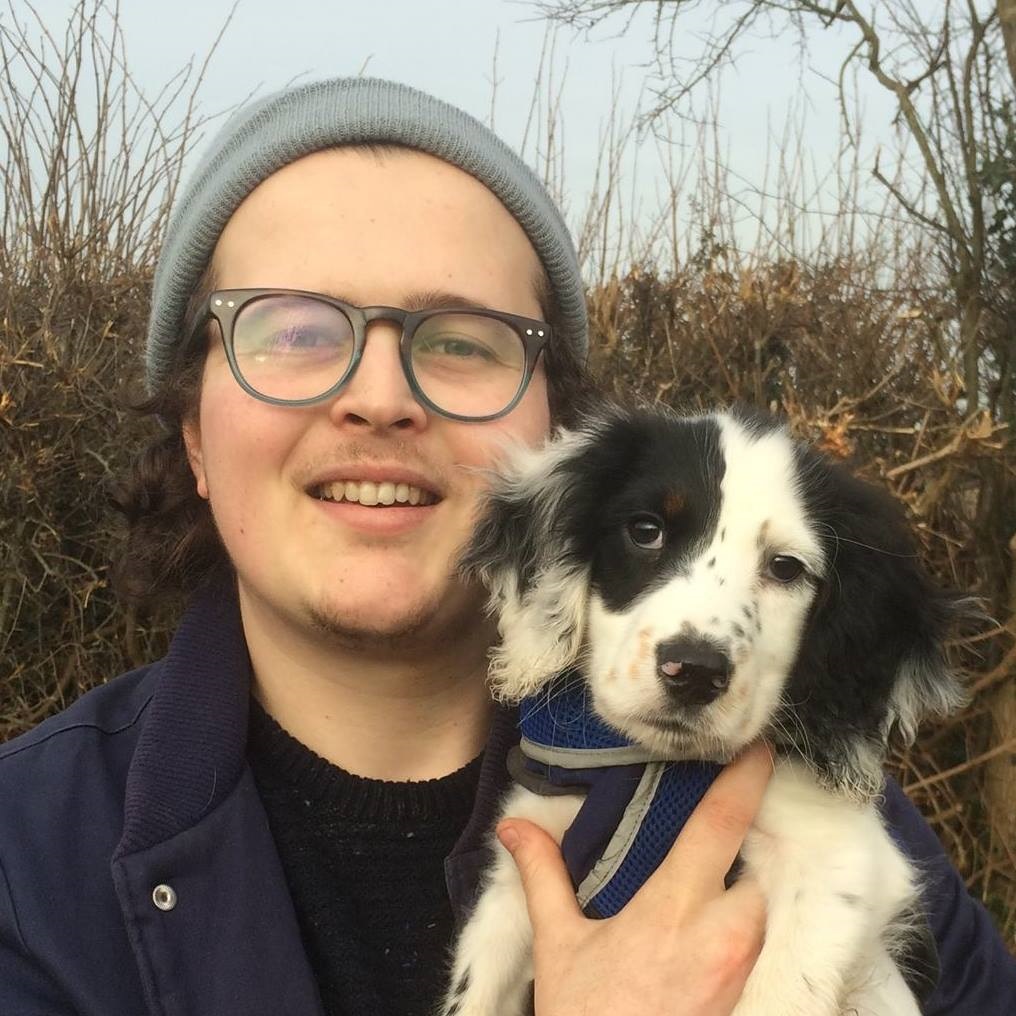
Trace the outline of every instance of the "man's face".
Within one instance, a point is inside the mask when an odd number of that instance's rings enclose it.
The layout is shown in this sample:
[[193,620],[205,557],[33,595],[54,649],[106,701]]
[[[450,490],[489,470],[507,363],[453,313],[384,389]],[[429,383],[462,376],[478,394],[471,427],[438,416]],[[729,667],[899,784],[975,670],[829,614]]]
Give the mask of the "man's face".
[[[481,595],[456,580],[456,556],[470,532],[487,469],[507,436],[530,444],[542,440],[549,428],[547,389],[541,364],[520,404],[506,418],[486,423],[453,422],[427,412],[414,399],[400,368],[397,325],[382,321],[370,324],[363,358],[352,380],[336,398],[310,407],[277,407],[252,399],[234,381],[218,338],[209,345],[198,416],[184,431],[199,493],[209,499],[219,532],[238,574],[241,597],[299,626],[375,643],[451,638],[464,624],[479,624]],[[388,305],[410,309],[434,302],[434,293],[529,317],[542,317],[534,286],[540,264],[523,230],[488,189],[460,170],[422,153],[399,151],[381,156],[345,148],[312,154],[272,175],[245,200],[225,228],[213,257],[218,288],[297,288],[328,294],[358,305]],[[401,482],[433,490],[439,499],[432,505],[377,507],[321,500],[322,482]]]

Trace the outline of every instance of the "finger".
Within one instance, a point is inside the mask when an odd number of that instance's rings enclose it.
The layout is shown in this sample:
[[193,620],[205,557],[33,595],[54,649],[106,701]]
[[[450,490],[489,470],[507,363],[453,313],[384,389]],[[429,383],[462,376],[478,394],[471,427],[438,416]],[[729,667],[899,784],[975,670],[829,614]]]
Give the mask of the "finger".
[[499,839],[512,856],[519,871],[535,936],[539,938],[552,929],[557,933],[578,919],[584,919],[558,845],[545,831],[533,823],[519,819],[509,819],[499,824],[496,831]]
[[666,858],[646,883],[664,882],[669,886],[677,878],[687,896],[713,896],[724,891],[724,878],[731,867],[758,810],[773,770],[773,762],[770,747],[758,741],[723,769],[690,816]]

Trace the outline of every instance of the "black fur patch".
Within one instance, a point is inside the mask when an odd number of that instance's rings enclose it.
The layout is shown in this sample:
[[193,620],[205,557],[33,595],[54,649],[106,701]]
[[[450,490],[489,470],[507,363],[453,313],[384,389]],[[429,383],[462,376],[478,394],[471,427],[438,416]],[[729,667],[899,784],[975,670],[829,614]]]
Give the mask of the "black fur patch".
[[[682,572],[715,532],[720,510],[720,486],[724,473],[719,426],[710,418],[683,419],[658,412],[635,412],[615,419],[580,460],[567,463],[571,481],[563,532],[569,547],[579,559],[591,562],[591,584],[611,611],[622,611],[674,575]],[[626,528],[630,520],[646,513],[658,517],[665,526],[663,548],[649,552],[632,544]],[[667,512],[677,499],[681,510]]]
[[[795,448],[800,494],[828,561],[828,571],[809,614],[799,653],[784,694],[782,728],[783,733],[795,736],[791,746],[812,761],[831,783],[841,783],[858,742],[866,742],[882,753],[884,724],[891,695],[903,667],[910,661],[924,661],[932,672],[951,682],[940,655],[954,599],[934,589],[922,570],[902,512],[892,497],[803,445]],[[779,744],[782,733],[772,734]]]
[[[521,592],[529,588],[541,564],[551,562],[590,567],[591,584],[611,610],[621,611],[687,566],[697,550],[712,538],[718,522],[724,465],[717,422],[709,417],[684,419],[661,411],[634,410],[616,413],[596,425],[597,437],[558,465],[548,489],[525,490],[502,486],[492,492],[487,513],[480,521],[471,544],[459,564],[465,575],[508,569],[516,575]],[[656,517],[664,528],[664,546],[656,552],[635,545],[628,532],[628,523],[641,516]],[[548,539],[544,524],[555,508]]]

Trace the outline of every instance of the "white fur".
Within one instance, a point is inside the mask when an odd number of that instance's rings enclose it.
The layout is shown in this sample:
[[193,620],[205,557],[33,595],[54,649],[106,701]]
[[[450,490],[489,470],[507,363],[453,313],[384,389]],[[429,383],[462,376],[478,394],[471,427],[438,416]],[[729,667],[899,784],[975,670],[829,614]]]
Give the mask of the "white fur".
[[[450,988],[441,1012],[446,1016],[524,1016],[529,1012],[530,985],[533,979],[532,954],[532,931],[518,869],[505,848],[494,838],[495,861],[486,874],[482,893],[458,941],[452,965]],[[502,805],[502,816],[524,817],[540,825],[559,843],[581,805],[581,796],[541,797],[521,787],[514,787]],[[455,987],[466,977],[466,989],[459,993]]]
[[[513,572],[479,575],[488,587],[492,611],[497,612],[502,644],[493,650],[489,678],[495,695],[515,701],[537,690],[547,680],[547,675],[557,673],[578,658],[586,625],[587,577],[583,570],[568,567],[552,561],[541,568],[532,586],[522,595]],[[560,500],[567,495],[567,486],[559,472],[560,463],[581,453],[582,447],[595,437],[595,430],[565,433],[544,449],[538,451],[520,444],[505,449],[505,469],[510,478],[509,488],[537,493],[546,510],[533,524],[541,533],[540,543],[546,547],[554,542],[551,530]]]
[[583,643],[588,602],[587,580],[584,572],[561,565],[553,565],[538,573],[534,586],[521,597],[509,576],[497,590],[502,605],[498,622],[502,638],[500,647],[493,651],[489,675],[492,689],[500,698],[517,700],[535,692],[546,682],[546,675],[560,672],[579,658]]
[[962,706],[967,698],[959,684],[944,684],[938,679],[934,668],[921,661],[909,661],[899,675],[891,696],[886,721],[886,734],[895,726],[905,744],[913,743],[920,721],[926,715],[946,716]]
[[[491,671],[496,691],[509,700],[531,694],[564,668],[580,663],[598,714],[629,737],[671,757],[728,760],[769,726],[794,661],[815,589],[808,581],[784,584],[765,578],[765,563],[773,553],[793,554],[818,578],[834,570],[803,507],[791,442],[783,431],[753,432],[731,417],[718,416],[725,464],[718,523],[711,538],[693,552],[685,568],[620,612],[612,612],[590,588],[586,566],[561,562],[550,549],[521,595],[510,569],[485,575],[503,638]],[[885,830],[874,799],[882,780],[878,746],[857,742],[847,771],[863,774],[856,785],[830,790],[803,762],[781,759],[741,852],[746,871],[763,889],[768,906],[765,944],[735,1014],[739,1016],[916,1016],[920,1012],[893,959],[907,930],[897,920],[916,901],[916,872]],[[528,1010],[531,932],[520,882],[511,857],[495,842],[496,859],[459,942],[443,1016],[520,1016]],[[683,633],[729,646],[733,667],[728,688],[712,702],[689,714],[690,728],[682,733],[651,724],[651,717],[674,713],[657,672],[656,645]],[[520,491],[538,491],[545,511],[537,523],[548,548],[554,548],[554,514],[567,492],[559,465],[598,436],[595,426],[539,453],[519,453],[513,482]],[[532,819],[560,840],[582,801],[576,797],[543,798],[516,787],[506,800],[502,814]],[[932,678],[915,671],[901,675],[886,718],[886,734],[895,721],[910,735],[927,703]],[[944,689],[939,704],[944,712],[956,703]]]
[[[897,913],[914,899],[915,873],[884,830],[874,805],[859,805],[826,791],[798,762],[779,761],[754,824],[745,839],[742,854],[746,874],[756,880],[768,899],[766,942],[733,1016],[920,1016],[919,1010],[882,937]],[[518,870],[507,851],[494,840],[495,860],[487,874],[477,906],[462,932],[454,955],[450,990],[441,1011],[444,1016],[526,1016],[532,977],[532,932]],[[541,797],[516,786],[503,804],[502,815],[529,819],[548,831],[559,844],[582,802],[580,796]],[[453,988],[469,972],[464,992]]]

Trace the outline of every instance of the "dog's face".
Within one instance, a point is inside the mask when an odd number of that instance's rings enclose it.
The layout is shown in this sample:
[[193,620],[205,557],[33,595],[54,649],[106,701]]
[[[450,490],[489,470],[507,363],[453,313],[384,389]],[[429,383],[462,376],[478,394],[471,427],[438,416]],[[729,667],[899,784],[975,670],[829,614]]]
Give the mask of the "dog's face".
[[777,431],[750,436],[729,418],[666,427],[674,433],[650,441],[639,469],[605,497],[598,538],[589,544],[589,597],[584,668],[596,709],[608,722],[649,746],[699,756],[727,756],[760,735],[772,721],[797,652],[807,614],[828,567],[819,540],[808,523],[796,492],[793,448]]
[[880,785],[886,736],[896,723],[908,737],[926,712],[943,712],[959,703],[959,689],[943,665],[939,646],[950,604],[932,590],[918,568],[901,518],[888,498],[793,441],[771,422],[725,414],[684,420],[659,411],[613,413],[537,452],[519,453],[496,488],[463,566],[488,584],[503,636],[492,671],[495,687],[507,699],[532,694],[567,666],[580,666],[599,716],[635,740],[676,757],[727,759],[760,734],[804,756],[829,784],[864,795]]

